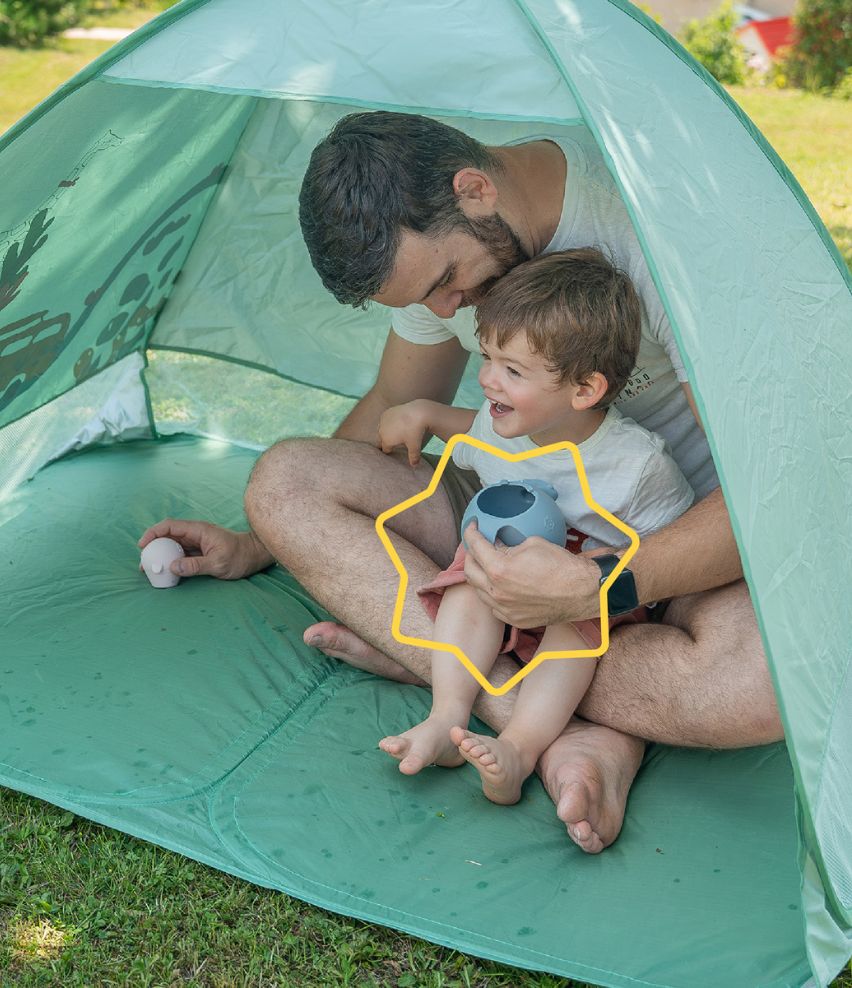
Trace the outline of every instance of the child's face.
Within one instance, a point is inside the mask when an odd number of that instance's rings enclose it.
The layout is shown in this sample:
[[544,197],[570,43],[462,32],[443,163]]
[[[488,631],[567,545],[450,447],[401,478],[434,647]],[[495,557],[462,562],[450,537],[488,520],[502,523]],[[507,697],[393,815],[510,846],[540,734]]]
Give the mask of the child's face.
[[542,356],[530,351],[525,332],[519,331],[501,348],[494,343],[480,341],[483,364],[479,374],[479,382],[491,406],[490,411],[495,432],[501,437],[510,438],[527,435],[539,445],[560,441],[582,413],[575,408],[578,386],[569,382],[559,384],[557,375],[548,369]]

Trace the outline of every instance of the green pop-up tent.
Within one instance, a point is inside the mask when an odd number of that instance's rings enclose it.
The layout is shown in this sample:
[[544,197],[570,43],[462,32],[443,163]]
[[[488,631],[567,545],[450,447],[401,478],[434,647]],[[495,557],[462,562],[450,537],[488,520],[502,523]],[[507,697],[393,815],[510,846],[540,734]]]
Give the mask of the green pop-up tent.
[[[0,142],[0,561],[0,783],[307,901],[488,957],[612,986],[793,986],[828,983],[852,951],[852,611],[845,605],[852,534],[852,302],[843,261],[795,180],[742,113],[663,31],[622,0],[186,0],[103,56],[19,123]],[[434,115],[494,144],[582,128],[594,137],[621,192],[683,352],[735,528],[784,720],[787,743],[733,753],[653,748],[639,775],[619,842],[596,858],[572,846],[538,785],[513,809],[483,801],[472,769],[402,778],[375,740],[424,711],[424,692],[378,680],[305,649],[300,632],[323,612],[279,567],[235,584],[199,578],[167,593],[152,590],[137,569],[136,538],[154,520],[173,514],[242,527],[241,492],[257,454],[227,402],[268,403],[257,369],[290,389],[275,410],[278,436],[311,433],[371,386],[389,322],[387,311],[355,312],[335,304],[311,269],[298,228],[296,198],[309,152],[340,116],[359,108],[393,108]],[[192,392],[199,360],[209,372],[204,418],[166,431],[169,400]]]

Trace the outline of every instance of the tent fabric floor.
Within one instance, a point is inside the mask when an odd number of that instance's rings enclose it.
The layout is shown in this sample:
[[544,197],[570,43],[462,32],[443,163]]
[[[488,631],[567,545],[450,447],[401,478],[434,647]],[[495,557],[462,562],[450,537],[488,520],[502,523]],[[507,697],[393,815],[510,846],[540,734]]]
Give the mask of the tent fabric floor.
[[0,660],[0,782],[223,870],[331,910],[393,927],[487,958],[612,986],[797,986],[807,981],[791,768],[784,745],[730,752],[651,748],[634,787],[622,836],[605,854],[589,858],[571,844],[538,782],[531,782],[517,807],[496,807],[482,798],[474,770],[429,770],[410,780],[375,746],[379,737],[413,723],[427,709],[427,694],[350,669],[302,645],[302,629],[325,612],[278,566],[242,582],[190,579],[168,594],[152,589],[138,569],[137,538],[150,523],[165,516],[204,518],[242,528],[241,493],[257,454],[229,444],[183,437],[91,449],[50,465],[0,507],[0,561],[9,577],[0,612],[3,642]]

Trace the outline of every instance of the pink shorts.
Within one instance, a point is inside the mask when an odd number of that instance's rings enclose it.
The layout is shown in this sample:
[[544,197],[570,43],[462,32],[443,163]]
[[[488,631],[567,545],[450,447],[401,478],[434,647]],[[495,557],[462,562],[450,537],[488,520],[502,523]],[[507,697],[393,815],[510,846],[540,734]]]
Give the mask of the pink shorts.
[[[437,575],[433,581],[417,590],[424,607],[431,618],[435,620],[445,588],[465,582],[464,567],[466,551],[462,543],[457,549],[453,560],[449,567]],[[546,628],[522,629],[507,625],[501,653],[514,651],[523,663],[529,662],[535,654]],[[589,619],[571,623],[590,648],[598,648],[601,643],[600,619]],[[609,618],[610,629],[622,624],[647,622],[647,612],[644,605],[631,612]]]

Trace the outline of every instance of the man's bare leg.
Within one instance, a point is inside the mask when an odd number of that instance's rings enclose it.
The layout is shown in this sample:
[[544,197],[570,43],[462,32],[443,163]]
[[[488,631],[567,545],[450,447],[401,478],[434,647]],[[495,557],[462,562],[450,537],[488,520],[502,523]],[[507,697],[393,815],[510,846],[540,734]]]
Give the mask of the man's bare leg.
[[614,630],[609,651],[600,661],[596,675],[577,712],[584,718],[656,742],[684,747],[739,748],[771,743],[783,738],[783,729],[752,604],[744,581],[739,581],[715,590],[674,599],[669,605],[662,624],[626,624]]
[[[398,576],[376,534],[373,521],[380,512],[426,488],[433,473],[427,462],[415,468],[368,445],[340,440],[292,440],[276,444],[258,460],[246,493],[246,511],[253,529],[270,551],[318,600],[338,617],[340,623],[320,622],[305,631],[305,642],[358,667],[404,681],[429,682],[429,652],[399,644],[390,633],[390,617],[398,586]],[[569,727],[574,743],[560,766],[543,760],[537,768],[573,840],[586,850],[598,850],[612,842],[621,828],[627,792],[641,761],[644,741],[623,737],[613,730],[575,720]],[[394,543],[408,569],[412,588],[426,583],[452,560],[459,539],[448,498],[440,489],[432,498],[393,519]],[[499,733],[508,722],[513,702],[512,696],[496,697],[482,693],[473,711]],[[403,629],[414,636],[431,638],[432,625],[418,601],[404,609]],[[518,671],[511,661],[501,656],[489,677],[498,686]]]
[[[353,629],[366,644],[423,679],[429,664],[428,651],[399,644],[391,634],[391,621],[400,578],[375,530],[375,518],[383,511],[422,491],[432,478],[432,467],[424,461],[413,469],[400,457],[387,455],[368,444],[336,439],[295,439],[277,444],[259,458],[246,491],[245,509],[253,530],[277,559],[346,627]],[[428,582],[452,560],[459,539],[447,494],[440,488],[433,497],[393,518],[386,528],[410,577],[402,627],[411,635],[428,638],[433,626],[416,597],[414,588]],[[370,654],[362,648],[356,660]]]

